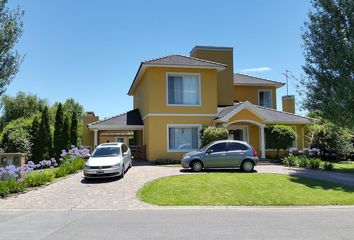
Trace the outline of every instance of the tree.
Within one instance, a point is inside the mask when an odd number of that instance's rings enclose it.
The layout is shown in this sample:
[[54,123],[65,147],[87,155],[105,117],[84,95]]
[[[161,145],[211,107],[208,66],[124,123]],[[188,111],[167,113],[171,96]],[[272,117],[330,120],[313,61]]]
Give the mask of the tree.
[[228,130],[224,128],[220,127],[209,126],[201,131],[201,135],[202,145],[204,146],[214,141],[220,140],[224,140],[228,139],[229,135]]
[[83,113],[84,113],[84,109],[82,105],[77,102],[72,98],[68,98],[70,99],[66,99],[63,105],[63,110],[65,115],[70,118],[75,113],[78,118],[82,117]]
[[308,77],[301,82],[304,88],[305,98],[303,102],[303,107],[320,115],[343,127],[348,127],[354,130],[354,13],[354,0],[312,0],[315,11],[309,13],[309,20],[305,25],[305,29],[303,33],[304,47],[304,51],[306,63],[303,68]]
[[[354,134],[347,128],[343,128],[335,125],[327,120],[320,118],[320,121],[313,123],[307,127],[306,136],[305,134],[308,145],[312,148],[316,148],[320,150],[321,158],[326,159],[334,159],[338,161],[342,160],[346,160],[350,155],[354,153],[354,149],[353,142]],[[331,154],[335,154],[334,156]]]
[[280,149],[288,149],[292,146],[294,141],[296,137],[296,133],[294,129],[288,126],[280,125],[275,125],[269,127],[265,129],[266,147],[266,148],[271,149],[276,149],[277,151],[277,157],[279,157],[279,153]]
[[41,157],[42,147],[41,149],[39,137],[40,123],[37,116],[35,116],[33,120],[30,133],[31,135],[31,141],[32,145],[31,154],[31,160],[37,163],[42,160]]
[[19,118],[10,122],[5,128],[3,131],[2,139],[1,144],[4,151],[13,153],[18,152],[25,153],[29,158],[31,155],[31,146],[32,148],[30,129],[31,131],[32,120],[30,119]]
[[14,46],[18,41],[22,34],[23,25],[22,18],[24,13],[25,12],[18,7],[15,9],[10,10],[6,5],[8,1],[6,0],[0,0],[0,96],[5,92],[7,86],[12,80],[18,71],[22,58],[18,52],[13,50]]
[[63,124],[64,124],[62,104],[60,102],[59,104],[56,111],[55,120],[54,134],[53,143],[53,153],[55,158],[59,158],[60,154],[61,154],[61,150],[65,148],[65,142],[63,128]]
[[39,160],[48,159],[51,157],[52,151],[52,139],[50,125],[49,118],[48,107],[45,107],[42,112],[41,116],[41,120],[39,128],[39,133],[38,137],[39,141],[39,146],[40,146],[42,150],[40,155],[38,156],[42,158]]
[[77,114],[75,113],[73,113],[71,117],[70,134],[70,144],[76,146],[77,146],[78,140],[78,125]]
[[63,131],[63,149],[67,149],[69,148],[71,143],[70,142],[70,129],[69,118],[67,117],[64,118]]
[[3,95],[0,100],[0,106],[2,111],[2,115],[0,119],[0,129],[4,128],[8,122],[20,118],[31,118],[35,114],[37,114],[41,112],[47,104],[47,101],[38,97],[37,95],[27,94],[20,91],[13,97],[7,95]]

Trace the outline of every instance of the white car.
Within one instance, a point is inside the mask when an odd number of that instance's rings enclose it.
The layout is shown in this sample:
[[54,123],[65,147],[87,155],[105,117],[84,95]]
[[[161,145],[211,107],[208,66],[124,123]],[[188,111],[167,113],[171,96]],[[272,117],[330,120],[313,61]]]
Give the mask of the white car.
[[119,176],[123,178],[126,170],[132,167],[131,150],[123,143],[106,143],[98,146],[90,157],[85,164],[83,172],[85,178],[98,178],[115,177]]

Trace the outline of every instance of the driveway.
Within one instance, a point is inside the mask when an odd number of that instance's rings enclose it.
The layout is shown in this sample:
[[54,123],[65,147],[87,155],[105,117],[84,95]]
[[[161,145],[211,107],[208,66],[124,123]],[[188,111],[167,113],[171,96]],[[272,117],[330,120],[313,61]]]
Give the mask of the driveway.
[[[87,181],[82,178],[82,173],[76,174],[46,186],[35,189],[23,194],[9,197],[5,199],[0,199],[0,209],[55,209],[59,210],[82,209],[131,209],[152,208],[156,207],[142,202],[137,199],[136,193],[145,183],[158,178],[174,175],[187,174],[194,174],[189,171],[179,171],[182,169],[177,166],[156,166],[139,163],[130,169],[123,179],[99,180],[95,180]],[[257,173],[273,173],[294,175],[307,177],[336,182],[349,185],[354,186],[354,178],[352,175],[330,172],[291,168],[274,165],[256,166]],[[216,172],[235,172],[236,175],[240,170],[211,170],[203,173],[206,174]]]

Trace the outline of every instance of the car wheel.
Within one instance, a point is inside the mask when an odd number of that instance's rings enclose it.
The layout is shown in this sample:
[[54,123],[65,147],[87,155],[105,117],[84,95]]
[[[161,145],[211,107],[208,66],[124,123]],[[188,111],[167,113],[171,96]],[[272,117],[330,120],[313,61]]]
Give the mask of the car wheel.
[[124,178],[125,172],[125,167],[123,164],[122,168],[122,172],[120,176],[120,178]]
[[241,169],[243,170],[241,171],[248,172],[252,172],[254,169],[254,164],[253,162],[249,160],[245,160],[242,164]]
[[203,165],[202,162],[198,161],[195,161],[191,163],[191,169],[195,172],[199,172],[203,169]]

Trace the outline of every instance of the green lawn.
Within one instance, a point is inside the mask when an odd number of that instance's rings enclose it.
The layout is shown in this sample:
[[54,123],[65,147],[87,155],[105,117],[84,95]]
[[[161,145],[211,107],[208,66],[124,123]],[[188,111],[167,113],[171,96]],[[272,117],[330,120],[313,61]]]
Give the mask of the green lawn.
[[345,173],[354,174],[354,162],[349,162],[347,163],[340,163],[334,164],[334,166],[333,170],[337,172]]
[[158,179],[148,183],[138,191],[138,197],[143,201],[157,205],[166,206],[208,205],[231,206],[238,206],[242,205],[253,206],[277,206],[300,205],[354,205],[354,187],[349,187],[327,182],[305,178],[274,174],[259,174],[227,173],[217,173],[215,174],[195,174],[169,177]]

